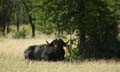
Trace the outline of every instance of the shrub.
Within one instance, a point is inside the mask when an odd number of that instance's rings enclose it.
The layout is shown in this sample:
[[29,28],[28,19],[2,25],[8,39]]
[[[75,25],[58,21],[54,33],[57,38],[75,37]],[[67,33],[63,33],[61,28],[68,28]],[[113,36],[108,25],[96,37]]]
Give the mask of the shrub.
[[22,38],[26,38],[27,34],[28,36],[28,31],[27,30],[23,28],[22,30],[15,32],[15,35],[14,33],[13,38],[19,38],[17,39]]

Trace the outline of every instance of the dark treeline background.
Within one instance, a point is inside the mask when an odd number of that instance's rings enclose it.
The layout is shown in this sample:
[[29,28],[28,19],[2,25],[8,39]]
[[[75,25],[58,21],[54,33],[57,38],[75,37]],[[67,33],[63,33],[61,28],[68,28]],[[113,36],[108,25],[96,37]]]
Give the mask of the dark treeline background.
[[[118,0],[0,0],[0,35],[6,36],[11,32],[16,34],[12,37],[25,37],[27,32],[31,30],[30,34],[31,34],[32,38],[36,36],[36,31],[42,32],[43,33],[50,34],[54,33],[60,36],[64,35],[64,33],[67,34],[71,35],[75,33],[78,38],[77,41],[77,46],[76,48],[72,48],[70,56],[76,59],[79,58],[85,58],[89,59],[94,58],[96,59],[103,58],[107,59],[115,57],[120,57],[119,30],[120,10],[120,1]],[[28,25],[32,28],[25,29],[28,28],[24,25]],[[12,29],[14,25],[15,31],[12,30]],[[21,30],[20,29],[21,26],[24,26]],[[71,43],[72,45],[72,41],[71,39]]]

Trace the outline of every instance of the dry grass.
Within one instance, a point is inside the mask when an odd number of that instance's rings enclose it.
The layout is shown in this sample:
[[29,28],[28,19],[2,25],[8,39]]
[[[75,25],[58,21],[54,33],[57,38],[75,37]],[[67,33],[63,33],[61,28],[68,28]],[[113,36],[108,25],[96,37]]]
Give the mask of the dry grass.
[[44,61],[38,62],[31,62],[28,64],[25,62],[23,54],[24,49],[28,47],[29,45],[36,44],[41,44],[45,43],[45,40],[52,41],[53,38],[52,37],[42,36],[41,38],[35,39],[23,39],[25,40],[21,39],[17,40],[18,39],[0,39],[0,72],[120,72],[120,62],[117,62],[113,60],[107,61],[102,60],[96,61],[87,61],[79,62],[81,61],[70,63],[72,62],[42,62]]

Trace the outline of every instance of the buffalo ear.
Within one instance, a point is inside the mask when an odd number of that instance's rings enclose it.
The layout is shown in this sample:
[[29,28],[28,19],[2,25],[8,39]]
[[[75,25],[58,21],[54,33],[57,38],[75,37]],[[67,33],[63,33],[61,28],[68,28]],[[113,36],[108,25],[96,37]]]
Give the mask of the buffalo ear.
[[46,43],[49,44],[51,44],[47,41],[46,39]]

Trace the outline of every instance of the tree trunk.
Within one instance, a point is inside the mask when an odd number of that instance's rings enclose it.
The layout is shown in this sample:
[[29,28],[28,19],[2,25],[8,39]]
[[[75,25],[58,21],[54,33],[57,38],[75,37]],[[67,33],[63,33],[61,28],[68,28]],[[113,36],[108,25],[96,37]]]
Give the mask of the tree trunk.
[[32,20],[32,16],[30,15],[28,16],[29,20],[30,24],[31,24],[32,32],[32,37],[35,37],[35,26]]
[[22,0],[23,3],[26,9],[27,14],[29,21],[30,25],[31,23],[32,33],[32,37],[35,37],[35,24],[33,22],[32,14],[29,13],[30,9],[29,11],[28,5],[23,1],[25,0]]
[[3,24],[3,27],[2,32],[4,36],[5,36],[6,24]]
[[79,50],[80,52],[84,52],[85,48],[85,39],[86,41],[85,36],[85,31],[81,30],[80,29],[79,41]]
[[20,11],[18,7],[16,5],[17,13],[16,11],[16,16],[17,19],[16,22],[17,20],[16,24],[17,30],[19,33],[19,23],[20,25],[19,16],[19,11]]
[[10,31],[10,26],[9,28],[10,25],[8,21],[7,28],[7,35]]

